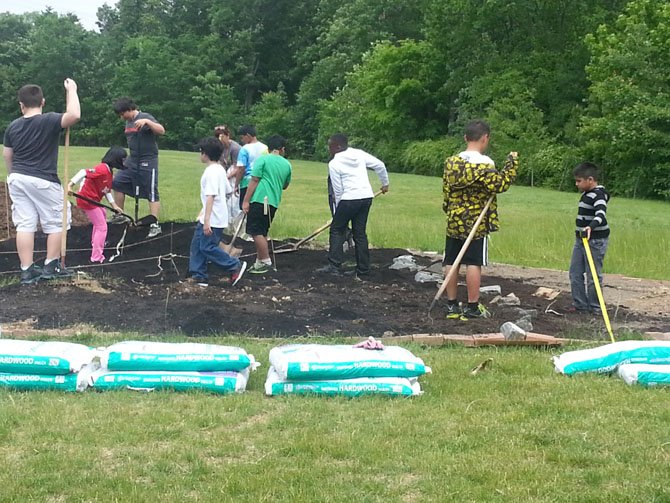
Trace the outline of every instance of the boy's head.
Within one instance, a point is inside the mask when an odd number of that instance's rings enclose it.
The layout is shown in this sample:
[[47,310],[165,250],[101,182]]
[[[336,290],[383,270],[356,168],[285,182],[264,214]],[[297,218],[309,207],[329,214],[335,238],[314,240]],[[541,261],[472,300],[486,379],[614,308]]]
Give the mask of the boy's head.
[[215,137],[208,137],[201,140],[198,145],[200,150],[202,162],[218,162],[223,152],[223,146],[221,142]]
[[41,108],[44,104],[44,99],[43,92],[40,86],[31,84],[25,85],[18,90],[18,101],[25,108]]
[[114,101],[113,105],[113,109],[116,114],[120,117],[125,120],[130,120],[132,117],[129,116],[129,112],[133,112],[138,108],[132,99],[127,97],[123,97]]
[[120,169],[124,169],[124,162],[127,156],[126,150],[122,147],[118,146],[112,146],[107,152],[102,159],[102,162],[108,165],[113,168]]
[[332,156],[347,149],[348,147],[348,140],[347,136],[341,133],[336,133],[329,138],[328,143],[328,148],[331,155]]
[[598,185],[598,181],[600,174],[600,170],[596,164],[589,162],[582,162],[573,169],[573,175],[575,179],[575,184],[580,192],[585,192],[594,188]]
[[256,128],[252,125],[247,124],[240,127],[239,131],[239,135],[244,143],[248,143],[256,138],[257,134],[256,132]]
[[475,148],[482,153],[487,148],[490,137],[490,126],[484,120],[474,120],[466,125],[464,137],[466,142],[473,148]]
[[276,151],[281,154],[284,150],[286,145],[286,139],[279,135],[272,135],[266,139],[268,150],[270,152]]

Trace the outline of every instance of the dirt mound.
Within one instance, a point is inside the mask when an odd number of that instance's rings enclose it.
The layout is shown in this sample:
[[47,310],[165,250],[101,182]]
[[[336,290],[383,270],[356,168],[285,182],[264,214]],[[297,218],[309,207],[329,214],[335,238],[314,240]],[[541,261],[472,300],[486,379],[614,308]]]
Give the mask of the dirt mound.
[[[163,235],[147,241],[145,229],[128,231],[124,252],[112,262],[101,265],[89,265],[91,226],[74,227],[68,234],[67,265],[78,273],[72,280],[24,286],[18,285],[18,259],[13,238],[0,243],[0,298],[0,323],[6,333],[14,326],[25,328],[27,319],[34,330],[67,330],[72,327],[91,326],[103,331],[135,331],[147,334],[183,333],[191,335],[212,334],[225,332],[244,333],[254,336],[289,336],[317,334],[369,335],[427,333],[485,333],[497,331],[502,322],[519,319],[519,309],[532,310],[534,331],[554,335],[587,335],[603,337],[602,319],[574,315],[560,316],[545,312],[548,306],[559,312],[570,303],[565,292],[554,301],[532,296],[543,279],[485,275],[484,285],[500,285],[503,295],[514,293],[520,300],[520,306],[504,307],[490,303],[491,296],[482,297],[493,314],[493,318],[463,322],[445,319],[443,298],[432,312],[434,319],[428,317],[427,309],[436,291],[435,283],[417,283],[411,270],[389,270],[394,257],[408,253],[399,249],[372,249],[371,254],[373,269],[370,281],[360,282],[350,278],[316,274],[315,269],[327,263],[324,250],[305,249],[277,255],[277,271],[262,275],[246,275],[236,287],[231,287],[226,277],[210,266],[210,286],[204,289],[187,283],[188,252],[194,224],[163,223]],[[618,306],[613,312],[615,325],[647,330],[668,331],[670,321],[662,316],[650,316]],[[112,256],[124,226],[110,225],[106,257]],[[36,260],[44,259],[45,237],[38,232],[36,240]],[[238,241],[249,261],[254,259],[252,244]],[[422,266],[430,265],[430,258],[415,257]]]
[[[466,334],[495,332],[503,322],[519,319],[521,310],[533,312],[534,331],[554,335],[605,337],[602,319],[575,315],[557,315],[570,304],[566,274],[554,271],[497,265],[487,270],[482,284],[500,286],[503,296],[513,292],[520,300],[520,306],[502,306],[491,303],[493,296],[482,296],[493,315],[492,319],[463,321],[445,320],[443,298],[429,317],[427,309],[436,291],[435,283],[416,283],[412,271],[388,269],[395,257],[409,253],[398,249],[374,249],[371,253],[373,269],[370,281],[358,282],[349,277],[322,276],[313,271],[327,262],[324,250],[305,249],[277,255],[277,271],[264,275],[247,275],[236,288],[230,288],[226,278],[211,269],[210,286],[205,289],[186,283],[189,247],[194,224],[163,223],[163,235],[146,241],[146,229],[128,231],[122,255],[103,265],[89,264],[91,227],[83,212],[73,207],[73,228],[68,234],[67,265],[78,273],[74,279],[60,282],[43,282],[29,287],[18,285],[18,264],[5,184],[0,184],[0,324],[5,333],[28,334],[33,332],[66,333],[89,327],[108,332],[133,331],[156,335],[175,332],[196,335],[227,332],[246,333],[255,336],[327,334],[366,335],[428,333],[453,333]],[[607,276],[606,293],[615,327],[665,332],[670,330],[670,320],[665,313],[670,295],[670,283]],[[113,256],[125,227],[111,224],[108,236],[107,258]],[[533,295],[540,285],[564,291],[554,302]],[[35,261],[44,259],[45,236],[37,232]],[[238,241],[249,261],[254,259],[252,244]],[[424,267],[430,264],[431,258],[416,256],[416,262]]]

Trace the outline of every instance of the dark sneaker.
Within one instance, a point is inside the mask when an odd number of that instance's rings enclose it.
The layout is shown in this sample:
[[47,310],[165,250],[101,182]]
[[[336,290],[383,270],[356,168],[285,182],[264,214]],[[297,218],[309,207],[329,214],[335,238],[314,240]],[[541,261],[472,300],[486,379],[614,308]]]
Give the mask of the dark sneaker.
[[125,216],[121,214],[115,214],[109,221],[110,224],[125,224],[129,222],[129,219]]
[[206,288],[208,287],[208,283],[206,279],[201,278],[197,277],[190,277],[185,280],[186,283],[190,285],[194,285],[198,286],[202,288]]
[[342,275],[342,273],[341,269],[329,263],[327,266],[322,267],[315,270],[316,273],[323,274]]
[[467,304],[463,309],[461,314],[460,319],[465,321],[469,319],[484,318],[490,318],[491,316],[490,312],[481,304],[479,304],[474,308]]
[[158,236],[162,233],[162,229],[158,223],[154,223],[150,224],[149,232],[146,239],[150,239]]
[[73,276],[73,272],[65,268],[61,267],[59,260],[53,260],[47,264],[45,264],[42,270],[41,279],[64,279]]
[[42,269],[35,265],[36,264],[32,264],[29,268],[21,271],[21,276],[20,283],[24,285],[34,284],[34,283],[38,282],[41,277],[42,273]]
[[244,274],[247,268],[247,262],[245,261],[241,261],[239,270],[234,273],[231,277],[232,286],[235,286],[240,280]]
[[255,262],[248,270],[249,273],[256,274],[265,274],[269,272],[271,267],[271,266],[268,265],[260,262]]
[[462,314],[460,306],[458,302],[454,302],[456,303],[447,303],[447,310],[446,318],[449,319],[460,319]]
[[342,273],[345,276],[349,277],[353,277],[354,281],[358,281],[360,282],[365,281],[369,281],[370,277],[370,273],[360,273],[354,269],[355,270],[349,270]]

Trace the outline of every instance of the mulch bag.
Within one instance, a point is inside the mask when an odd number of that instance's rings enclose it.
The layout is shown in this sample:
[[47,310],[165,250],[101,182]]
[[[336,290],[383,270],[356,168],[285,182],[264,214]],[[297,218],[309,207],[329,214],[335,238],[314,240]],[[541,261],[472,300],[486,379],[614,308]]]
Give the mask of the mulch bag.
[[254,357],[241,348],[237,347],[195,343],[174,343],[131,341],[124,341],[105,348],[101,355],[101,366],[110,370],[167,371],[240,371],[250,367],[255,368],[256,364]]
[[670,341],[621,341],[590,349],[567,352],[553,358],[556,371],[568,375],[585,372],[608,373],[614,371],[619,365],[627,363],[658,364],[670,364]]
[[270,363],[282,380],[302,380],[349,379],[363,377],[417,377],[431,371],[423,361],[404,348],[389,345],[382,350],[370,350],[343,345],[295,344],[276,347],[271,350],[269,355]]
[[33,341],[6,339],[0,339],[0,373],[9,373],[31,375],[62,375],[77,372],[85,365],[90,364],[95,355],[95,350],[85,345],[67,342],[51,341]]
[[648,387],[661,386],[670,386],[670,365],[636,364],[624,364],[618,367],[618,376],[630,385],[637,384]]
[[415,378],[383,377],[369,377],[349,379],[330,379],[324,380],[290,381],[283,380],[272,366],[270,367],[265,384],[265,392],[267,396],[286,395],[299,395],[312,394],[316,395],[356,397],[366,395],[409,396],[422,395],[420,385]]
[[91,366],[87,365],[82,368],[79,373],[73,373],[62,375],[36,374],[8,373],[0,373],[0,388],[21,391],[42,391],[51,390],[68,392],[83,391],[87,388],[91,371]]
[[95,390],[105,391],[123,389],[146,391],[160,390],[189,391],[197,390],[223,394],[245,391],[249,375],[249,368],[239,372],[229,371],[207,372],[197,372],[183,371],[179,372],[161,371],[111,371],[107,369],[99,369],[91,374],[89,384]]

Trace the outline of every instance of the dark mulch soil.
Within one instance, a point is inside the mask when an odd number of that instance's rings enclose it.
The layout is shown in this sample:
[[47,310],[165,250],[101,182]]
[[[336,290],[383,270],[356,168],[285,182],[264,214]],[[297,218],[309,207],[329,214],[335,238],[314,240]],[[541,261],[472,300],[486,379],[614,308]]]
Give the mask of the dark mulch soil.
[[[187,257],[194,224],[163,223],[164,235],[146,241],[146,229],[129,231],[123,254],[110,264],[91,266],[89,262],[90,226],[74,227],[68,234],[68,266],[78,272],[76,280],[42,282],[27,287],[14,283],[0,288],[0,323],[9,324],[33,318],[38,329],[62,329],[78,324],[88,324],[104,331],[136,331],[149,334],[182,332],[189,335],[231,332],[256,336],[321,334],[340,333],[344,335],[380,335],[389,331],[399,334],[426,333],[484,333],[498,331],[501,322],[518,319],[518,308],[489,306],[494,318],[462,322],[444,319],[444,299],[433,310],[433,320],[428,315],[428,307],[436,291],[435,284],[420,284],[413,281],[414,273],[406,270],[396,271],[388,268],[394,257],[408,252],[396,249],[376,249],[371,252],[374,269],[370,282],[358,282],[350,278],[316,274],[314,270],[326,263],[325,251],[308,249],[277,255],[277,271],[264,275],[246,275],[236,287],[231,287],[223,273],[210,266],[210,286],[205,289],[184,282],[188,267]],[[485,276],[484,284],[500,284],[503,294],[514,292],[521,300],[521,308],[537,310],[538,316],[533,320],[534,331],[554,335],[568,334],[584,324],[598,325],[598,321],[577,316],[560,317],[543,313],[549,302],[531,295],[538,285],[497,277]],[[0,242],[0,278],[8,279],[18,273],[18,260],[14,250],[14,240]],[[110,226],[108,242],[114,244],[119,240],[123,226]],[[38,234],[35,249],[44,250],[45,238]],[[240,242],[246,253],[253,253],[253,244]],[[429,259],[417,257],[419,264],[428,265]],[[551,307],[558,309],[566,306],[560,302]],[[36,260],[45,256],[37,251]],[[114,255],[110,248],[105,255]]]
[[[246,275],[236,287],[231,287],[220,271],[210,268],[210,286],[205,289],[184,282],[188,271],[188,252],[194,224],[163,223],[163,236],[146,241],[147,229],[129,230],[123,254],[112,262],[101,265],[89,265],[91,226],[83,215],[75,212],[75,225],[68,234],[67,265],[78,273],[74,280],[44,282],[24,287],[17,283],[19,266],[14,239],[4,239],[0,245],[0,325],[8,326],[32,319],[35,329],[61,329],[86,324],[103,331],[135,331],[147,334],[181,333],[195,335],[229,332],[255,336],[324,334],[367,335],[429,333],[456,333],[467,334],[497,332],[501,323],[518,319],[518,307],[489,306],[493,318],[463,322],[445,319],[444,299],[440,300],[429,317],[428,308],[436,290],[435,283],[421,284],[414,281],[414,272],[389,270],[394,257],[408,252],[397,249],[373,249],[371,255],[374,269],[370,281],[358,282],[349,277],[323,276],[313,271],[326,263],[325,251],[306,249],[277,255],[277,271],[264,275]],[[603,337],[602,320],[580,316],[559,316],[544,313],[550,301],[532,296],[539,284],[526,281],[485,275],[483,285],[500,285],[504,296],[513,291],[521,300],[520,308],[538,311],[533,320],[534,331],[559,336],[589,333],[598,337]],[[106,257],[112,256],[124,227],[110,224]],[[37,233],[35,261],[44,259],[45,237]],[[254,260],[252,244],[239,241],[250,263]],[[560,311],[570,300],[562,295],[552,308]],[[618,315],[631,319],[643,317],[624,308]],[[417,257],[418,264],[429,265],[429,259]],[[4,194],[0,194],[0,210],[4,212]],[[649,319],[650,327],[654,329],[654,319]],[[482,300],[486,303],[492,298],[484,296]]]

